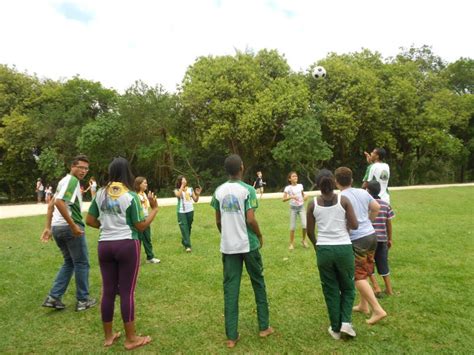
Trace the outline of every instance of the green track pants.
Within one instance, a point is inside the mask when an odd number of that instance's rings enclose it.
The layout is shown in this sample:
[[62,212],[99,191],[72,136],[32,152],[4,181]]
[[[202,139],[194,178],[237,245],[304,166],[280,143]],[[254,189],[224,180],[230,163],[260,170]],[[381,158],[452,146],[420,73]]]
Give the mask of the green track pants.
[[224,292],[225,324],[226,337],[231,340],[236,340],[238,337],[239,297],[242,272],[244,262],[251,281],[256,301],[258,322],[260,331],[267,329],[269,326],[269,311],[265,284],[263,274],[263,265],[261,256],[258,249],[247,253],[237,254],[222,254],[222,258],[224,271],[224,282],[223,280]]

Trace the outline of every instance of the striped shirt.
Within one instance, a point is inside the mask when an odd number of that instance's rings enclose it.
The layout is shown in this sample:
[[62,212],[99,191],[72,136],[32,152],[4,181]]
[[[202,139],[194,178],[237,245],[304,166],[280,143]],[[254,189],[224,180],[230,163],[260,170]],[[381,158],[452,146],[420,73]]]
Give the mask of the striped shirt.
[[390,205],[386,202],[380,199],[375,200],[380,204],[380,210],[375,220],[372,224],[375,230],[377,237],[377,242],[387,242],[388,240],[386,224],[387,226],[387,220],[390,220],[396,216]]
[[[81,212],[82,202],[82,195],[79,181],[75,176],[68,174],[63,178],[62,178],[58,184],[57,190],[55,196],[56,199],[60,199],[64,201],[67,207],[67,212],[74,222],[75,224],[84,226]],[[52,226],[68,226],[68,223],[59,211],[55,205],[52,218]]]

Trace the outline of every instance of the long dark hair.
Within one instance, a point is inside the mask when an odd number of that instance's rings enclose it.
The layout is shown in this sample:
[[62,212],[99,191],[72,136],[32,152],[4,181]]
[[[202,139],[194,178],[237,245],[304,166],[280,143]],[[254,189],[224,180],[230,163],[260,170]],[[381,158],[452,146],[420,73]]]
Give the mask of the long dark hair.
[[109,179],[108,183],[115,182],[120,182],[124,184],[129,190],[133,190],[134,180],[133,174],[132,174],[129,162],[125,158],[121,157],[116,157],[110,164],[108,170]]
[[330,170],[326,169],[321,169],[316,177],[316,185],[317,187],[323,194],[327,194],[331,193],[335,189],[335,185],[334,176]]

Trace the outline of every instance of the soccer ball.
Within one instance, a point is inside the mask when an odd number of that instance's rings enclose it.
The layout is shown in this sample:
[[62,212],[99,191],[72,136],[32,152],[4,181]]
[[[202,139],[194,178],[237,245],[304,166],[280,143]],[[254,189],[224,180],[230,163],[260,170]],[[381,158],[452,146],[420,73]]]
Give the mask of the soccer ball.
[[314,68],[313,73],[312,73],[314,78],[319,79],[325,78],[326,76],[326,72],[325,68],[321,66],[318,66]]

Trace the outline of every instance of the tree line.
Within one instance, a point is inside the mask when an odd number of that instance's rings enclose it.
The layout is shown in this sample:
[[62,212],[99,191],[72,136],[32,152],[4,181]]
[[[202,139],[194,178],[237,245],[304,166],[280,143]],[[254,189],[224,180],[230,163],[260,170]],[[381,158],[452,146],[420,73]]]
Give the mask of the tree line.
[[[429,46],[402,48],[396,57],[384,58],[379,53],[364,49],[359,52],[344,54],[331,53],[302,72],[293,72],[283,55],[274,50],[238,51],[234,55],[198,57],[188,68],[178,90],[173,93],[138,80],[122,94],[99,83],[77,77],[64,81],[43,79],[0,64],[0,197],[11,200],[32,199],[36,178],[55,184],[67,171],[69,160],[79,152],[88,155],[91,161],[90,176],[95,176],[99,183],[106,181],[108,163],[116,156],[123,156],[130,161],[135,174],[148,177],[151,189],[163,196],[170,196],[177,175],[186,175],[193,185],[200,185],[207,193],[224,180],[223,160],[230,153],[240,154],[246,166],[245,181],[253,181],[257,170],[262,170],[269,190],[278,191],[286,184],[286,175],[291,170],[297,170],[307,189],[313,186],[316,169],[324,167],[331,169],[344,165],[352,168],[356,179],[361,180],[366,166],[363,151],[383,146],[388,153],[387,161],[391,167],[391,185],[474,181],[474,60],[466,57],[449,64],[433,53]],[[311,73],[317,64],[328,70],[326,79],[315,79]]]

